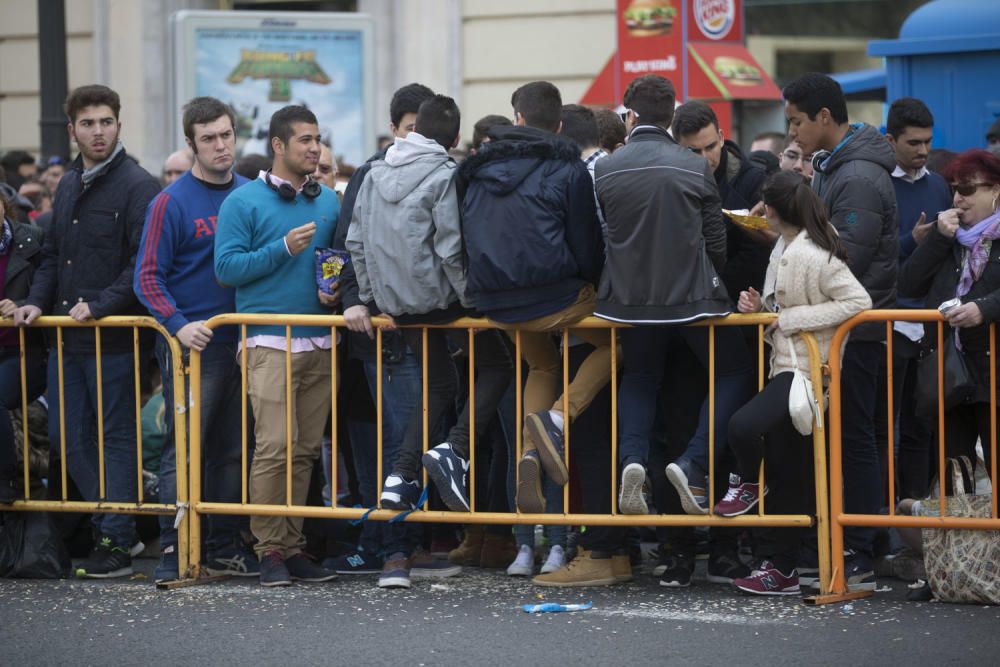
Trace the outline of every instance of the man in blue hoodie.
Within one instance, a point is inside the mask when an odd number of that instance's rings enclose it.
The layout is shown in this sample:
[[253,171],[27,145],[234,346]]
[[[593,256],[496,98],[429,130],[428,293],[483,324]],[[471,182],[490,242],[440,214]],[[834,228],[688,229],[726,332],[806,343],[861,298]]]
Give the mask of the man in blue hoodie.
[[[890,175],[896,166],[896,158],[888,143],[875,127],[861,123],[849,123],[845,98],[839,84],[824,74],[806,73],[783,88],[790,137],[798,141],[804,154],[814,153],[813,187],[826,205],[831,220],[848,255],[848,266],[869,293],[875,309],[895,307],[899,254],[899,227],[895,192]],[[845,509],[848,513],[877,514],[883,503],[876,434],[879,384],[886,371],[885,328],[880,322],[855,327],[842,356],[842,410],[844,487]],[[851,590],[874,590],[876,586],[873,565],[874,528],[855,528],[845,531],[848,552],[844,575]]]
[[[227,105],[212,97],[197,97],[186,104],[182,122],[187,144],[194,153],[194,164],[151,202],[136,262],[133,286],[136,296],[163,327],[186,348],[201,351],[201,430],[206,488],[205,500],[239,503],[241,491],[242,384],[236,358],[236,329],[230,326],[215,331],[204,326],[204,321],[218,314],[235,312],[235,291],[216,281],[213,262],[216,225],[222,201],[248,180],[231,171],[235,160],[235,114]],[[256,557],[242,543],[240,532],[246,519],[209,514],[206,519],[207,572],[251,577],[260,573]],[[159,469],[160,502],[176,501],[176,454],[174,446],[174,410],[166,410],[167,431]],[[177,535],[173,515],[160,516],[161,561],[154,575],[157,582],[178,578]],[[170,350],[161,337],[156,341],[156,353],[162,372],[164,397],[168,406],[174,402]]]

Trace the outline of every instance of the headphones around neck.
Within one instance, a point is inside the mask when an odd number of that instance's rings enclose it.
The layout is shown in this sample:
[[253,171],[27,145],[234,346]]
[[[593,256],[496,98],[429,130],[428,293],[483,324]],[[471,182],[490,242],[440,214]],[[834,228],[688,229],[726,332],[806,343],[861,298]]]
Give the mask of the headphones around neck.
[[[282,183],[276,186],[271,179],[271,172],[267,171],[265,177],[265,181],[268,186],[277,193],[280,198],[285,201],[294,201],[298,193],[293,186],[287,183]],[[311,200],[317,198],[321,193],[321,184],[309,177],[308,176],[306,181],[302,187],[301,192],[307,199]]]

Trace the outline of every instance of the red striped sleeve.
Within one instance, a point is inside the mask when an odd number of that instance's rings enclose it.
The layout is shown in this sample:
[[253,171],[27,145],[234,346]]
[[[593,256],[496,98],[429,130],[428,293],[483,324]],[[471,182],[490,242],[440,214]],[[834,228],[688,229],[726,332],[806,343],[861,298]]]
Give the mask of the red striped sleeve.
[[141,284],[143,293],[148,301],[164,318],[170,316],[176,311],[163,295],[154,279],[156,267],[156,251],[162,231],[164,214],[170,195],[166,193],[159,193],[152,209],[146,232],[146,242],[141,270],[142,277]]

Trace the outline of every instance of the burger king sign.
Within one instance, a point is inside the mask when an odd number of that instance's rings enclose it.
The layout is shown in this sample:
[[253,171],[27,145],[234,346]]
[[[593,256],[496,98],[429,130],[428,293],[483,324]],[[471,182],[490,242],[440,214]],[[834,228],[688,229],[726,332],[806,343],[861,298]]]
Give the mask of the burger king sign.
[[693,8],[695,21],[701,32],[708,38],[714,40],[720,40],[725,38],[734,24],[736,12],[736,0],[693,0]]

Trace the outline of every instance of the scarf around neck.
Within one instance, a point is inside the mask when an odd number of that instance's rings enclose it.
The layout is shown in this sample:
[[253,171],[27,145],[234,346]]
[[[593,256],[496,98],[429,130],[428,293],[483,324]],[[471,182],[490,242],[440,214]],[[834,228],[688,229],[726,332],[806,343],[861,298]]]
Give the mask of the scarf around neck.
[[956,290],[956,297],[964,297],[970,290],[972,286],[981,276],[988,261],[992,242],[1000,237],[1000,212],[995,212],[969,229],[959,229],[956,234],[956,239],[965,249],[961,275]]
[[111,154],[105,160],[82,172],[82,179],[84,186],[88,186],[99,176],[105,172],[110,164],[117,156],[121,152],[126,150],[121,140],[119,140]]
[[6,219],[2,219],[2,229],[0,229],[0,255],[3,255],[7,253],[12,243],[12,226]]

